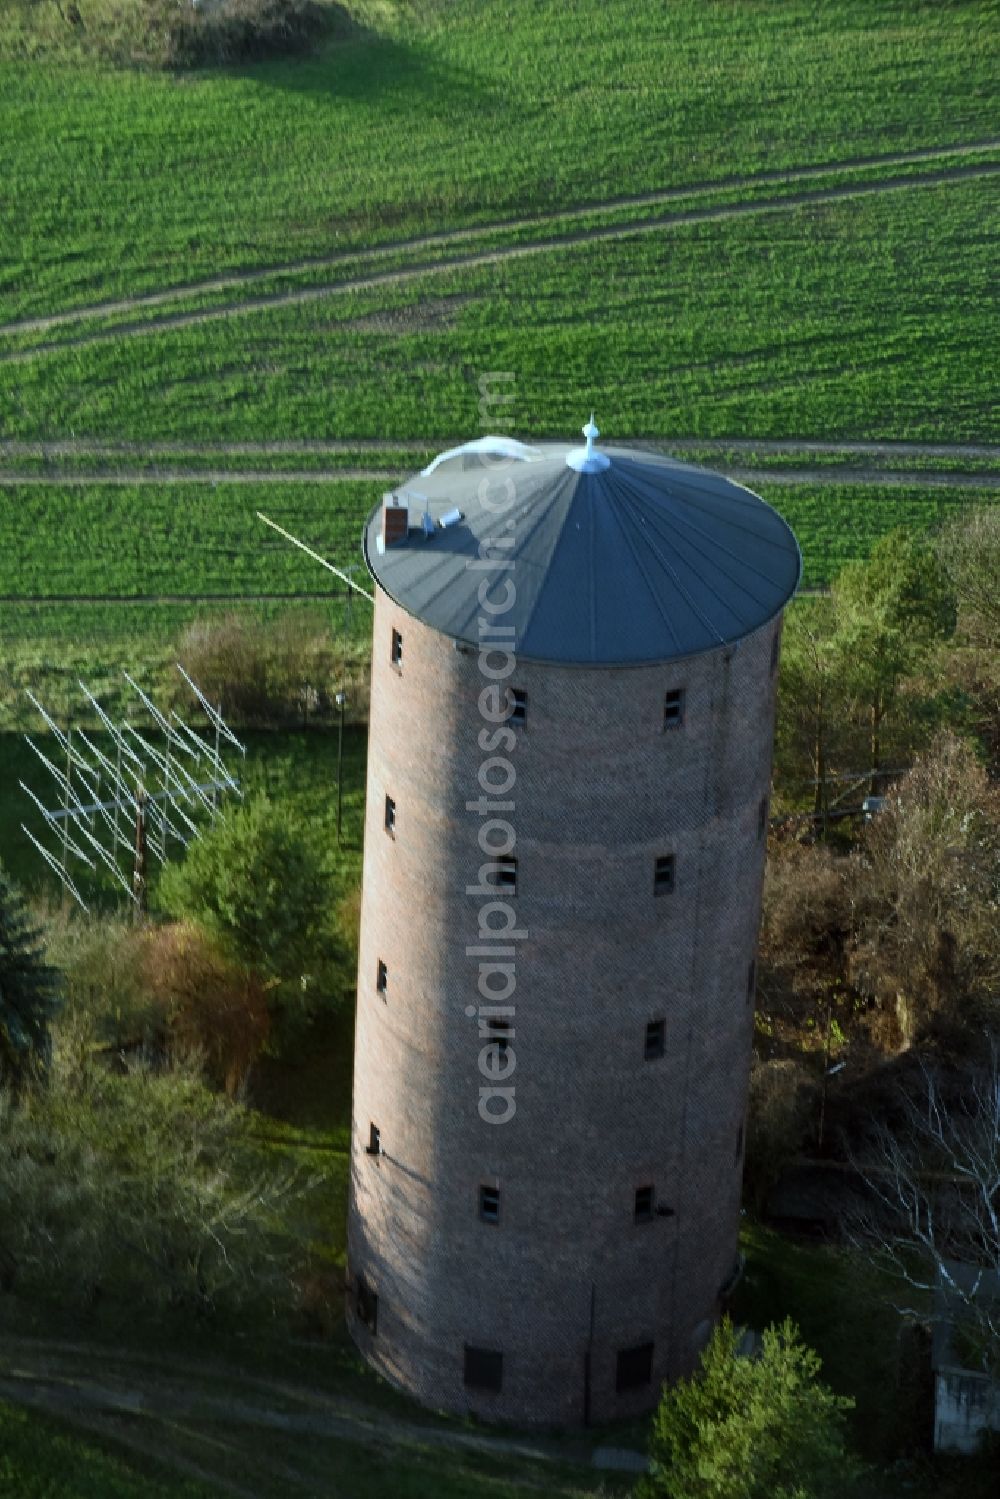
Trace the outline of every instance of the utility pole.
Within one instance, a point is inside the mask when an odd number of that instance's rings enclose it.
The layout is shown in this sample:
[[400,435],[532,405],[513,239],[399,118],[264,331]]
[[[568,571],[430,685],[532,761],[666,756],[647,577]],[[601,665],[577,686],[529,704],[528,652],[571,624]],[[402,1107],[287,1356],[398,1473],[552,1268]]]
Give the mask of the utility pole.
[[145,917],[148,907],[147,876],[146,793],[141,783],[136,789],[136,825],[133,875],[134,919],[137,924]]

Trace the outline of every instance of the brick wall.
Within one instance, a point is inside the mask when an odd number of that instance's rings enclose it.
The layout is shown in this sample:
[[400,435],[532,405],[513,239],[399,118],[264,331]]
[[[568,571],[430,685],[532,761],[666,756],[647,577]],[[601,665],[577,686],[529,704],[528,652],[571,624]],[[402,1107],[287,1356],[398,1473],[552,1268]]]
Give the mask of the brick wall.
[[[357,1017],[349,1252],[350,1276],[362,1275],[379,1297],[377,1333],[362,1326],[349,1296],[350,1330],[367,1358],[385,1375],[431,1405],[510,1421],[578,1424],[584,1419],[586,1354],[590,1351],[590,1415],[595,1421],[632,1415],[656,1401],[659,1382],[690,1370],[718,1311],[718,1292],[735,1261],[741,1178],[738,1138],[746,1104],[752,1025],[746,977],[756,943],[765,843],[758,835],[759,806],[769,789],[775,681],[770,669],[774,621],[732,648],[656,667],[589,669],[520,663],[509,682],[527,693],[527,722],[513,750],[518,922],[527,932],[515,959],[514,1118],[499,1126],[479,1115],[480,1057],[478,959],[467,956],[483,901],[464,893],[487,858],[476,843],[481,819],[464,805],[480,795],[479,696],[485,684],[476,659],[399,609],[376,587],[364,880]],[[465,1344],[504,1352],[500,1394],[465,1388],[462,1357]],[[615,1394],[617,1351],[653,1342],[652,1383],[631,1393]],[[647,1183],[673,1214],[635,1225],[634,1192]],[[664,693],[675,686],[685,690],[684,727],[663,729]],[[676,860],[673,894],[653,896],[654,860],[671,852]],[[480,1221],[477,1190],[483,1182],[501,1188],[500,1223]],[[644,1060],[646,1022],[665,1019],[666,1051],[660,1060]],[[392,629],[404,637],[401,670],[389,663]],[[365,1154],[372,1121],[380,1130],[382,1155]],[[397,808],[393,835],[382,827],[387,793]],[[379,959],[389,973],[385,998],[375,991]]]

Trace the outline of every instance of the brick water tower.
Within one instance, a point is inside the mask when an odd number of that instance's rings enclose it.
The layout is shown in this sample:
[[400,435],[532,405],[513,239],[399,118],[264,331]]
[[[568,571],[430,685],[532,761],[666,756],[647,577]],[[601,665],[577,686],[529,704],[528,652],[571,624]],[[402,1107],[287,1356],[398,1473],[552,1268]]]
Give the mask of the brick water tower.
[[632,1416],[656,1402],[660,1384],[692,1369],[734,1278],[781,617],[800,579],[800,554],[790,527],[759,498],[727,478],[644,451],[596,447],[592,420],[583,447],[485,438],[444,455],[383,501],[368,521],[364,542],[375,605],[348,1242],[348,1327],[366,1359],[392,1382],[429,1405],[490,1419],[568,1425]]

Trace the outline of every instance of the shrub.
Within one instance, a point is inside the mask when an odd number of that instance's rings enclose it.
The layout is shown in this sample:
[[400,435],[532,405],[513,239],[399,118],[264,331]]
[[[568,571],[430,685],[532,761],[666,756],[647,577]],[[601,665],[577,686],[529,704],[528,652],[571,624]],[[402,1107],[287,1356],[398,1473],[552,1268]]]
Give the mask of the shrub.
[[309,51],[342,13],[340,6],[305,0],[171,0],[13,0],[20,12],[18,24],[24,50],[72,50],[99,55],[116,62],[178,69],[231,64],[299,54]]
[[233,1096],[245,1085],[251,1066],[265,1046],[271,1026],[266,993],[261,977],[225,956],[205,934],[189,922],[150,928],[144,935],[141,970],[145,989],[160,1015],[168,1048],[174,1056],[189,1054],[200,1056],[212,1081]]
[[193,622],[184,633],[178,647],[179,659],[213,704],[221,706],[224,716],[238,722],[267,725],[296,721],[303,724],[331,711],[336,663],[328,625],[321,617],[293,614],[266,623],[233,613],[221,617]]
[[653,1474],[639,1485],[640,1499],[828,1499],[839,1499],[853,1490],[858,1468],[845,1446],[845,1416],[854,1401],[834,1394],[819,1380],[820,1358],[802,1342],[791,1321],[764,1331],[759,1357],[740,1357],[736,1332],[727,1318],[716,1330],[702,1357],[699,1374],[666,1390],[654,1421],[651,1451]]
[[26,1089],[16,1104],[0,1095],[0,1258],[8,1288],[70,1304],[90,1306],[104,1298],[151,1313],[180,1310],[208,1317],[258,1308],[272,1313],[295,1306],[296,1249],[282,1224],[290,1202],[307,1187],[302,1179],[264,1167],[250,1140],[244,1110],[210,1092],[190,1064],[154,1072],[139,1061],[120,1074],[94,1054],[92,1034],[69,1019],[56,1030],[49,1078]]

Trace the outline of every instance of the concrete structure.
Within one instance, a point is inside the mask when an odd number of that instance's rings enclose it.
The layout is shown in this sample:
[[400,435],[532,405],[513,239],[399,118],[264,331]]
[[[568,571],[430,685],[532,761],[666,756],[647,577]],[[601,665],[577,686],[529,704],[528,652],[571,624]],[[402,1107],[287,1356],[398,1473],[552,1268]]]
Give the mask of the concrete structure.
[[[781,518],[745,489],[700,470],[624,450],[596,453],[550,444],[490,462],[488,454],[456,452],[397,492],[411,507],[406,539],[383,546],[381,510],[369,521],[365,551],[376,587],[349,1221],[349,1329],[368,1360],[389,1379],[430,1405],[493,1419],[568,1425],[634,1415],[656,1401],[661,1381],[691,1370],[736,1267],[744,1121],[753,1021],[754,960],[764,859],[781,611],[799,581],[799,550]],[[480,618],[516,656],[481,652]],[[492,931],[511,923],[520,935],[498,939]]]
[[939,1272],[931,1355],[934,1384],[934,1451],[969,1455],[978,1452],[990,1436],[1000,1433],[1000,1383],[981,1368],[970,1368],[962,1356],[957,1329],[962,1320],[969,1321],[962,1304],[963,1297],[990,1304],[995,1314],[1000,1305],[1000,1274],[988,1267],[949,1260],[943,1266],[953,1289],[949,1289],[944,1273]]

